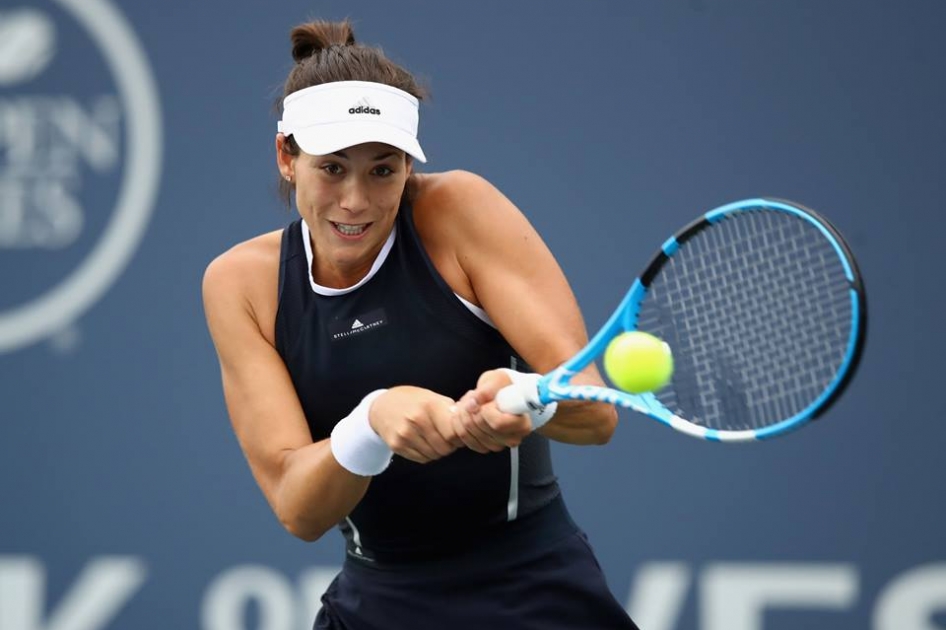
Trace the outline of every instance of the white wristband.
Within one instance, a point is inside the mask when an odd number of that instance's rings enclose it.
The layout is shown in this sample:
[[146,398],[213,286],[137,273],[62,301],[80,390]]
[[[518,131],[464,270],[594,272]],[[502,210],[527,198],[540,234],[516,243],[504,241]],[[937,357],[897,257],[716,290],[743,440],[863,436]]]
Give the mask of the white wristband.
[[558,403],[554,401],[544,405],[538,400],[538,389],[537,384],[542,375],[535,373],[523,373],[507,368],[500,369],[508,375],[513,385],[524,392],[528,391],[531,395],[525,397],[529,409],[526,413],[530,416],[533,431],[539,429],[551,420],[557,410]]
[[367,394],[350,414],[336,424],[331,434],[331,449],[335,458],[342,467],[357,475],[364,476],[371,476],[379,474],[387,468],[394,453],[373,429],[369,421],[369,413],[371,405],[377,397],[384,393],[386,389],[380,389]]

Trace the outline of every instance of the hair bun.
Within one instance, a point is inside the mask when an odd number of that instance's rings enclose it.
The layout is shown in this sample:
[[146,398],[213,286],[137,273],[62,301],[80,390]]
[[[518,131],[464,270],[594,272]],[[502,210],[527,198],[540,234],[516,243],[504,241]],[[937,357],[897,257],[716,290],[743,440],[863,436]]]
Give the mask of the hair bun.
[[299,25],[293,28],[290,35],[292,46],[292,57],[296,63],[300,63],[313,55],[333,46],[353,46],[356,42],[352,26],[348,19],[340,22],[315,21]]

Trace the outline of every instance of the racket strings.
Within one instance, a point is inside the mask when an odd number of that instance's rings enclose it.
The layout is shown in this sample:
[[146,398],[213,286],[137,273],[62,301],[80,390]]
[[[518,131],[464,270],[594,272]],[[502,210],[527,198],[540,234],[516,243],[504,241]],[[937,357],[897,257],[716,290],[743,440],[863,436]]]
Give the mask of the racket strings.
[[672,383],[656,394],[662,403],[679,416],[712,429],[739,430],[763,428],[799,414],[826,390],[843,364],[852,326],[850,287],[839,254],[815,226],[792,215],[774,211],[740,212],[700,231],[678,249],[653,280],[641,307],[637,327],[662,337],[674,348],[675,372]]

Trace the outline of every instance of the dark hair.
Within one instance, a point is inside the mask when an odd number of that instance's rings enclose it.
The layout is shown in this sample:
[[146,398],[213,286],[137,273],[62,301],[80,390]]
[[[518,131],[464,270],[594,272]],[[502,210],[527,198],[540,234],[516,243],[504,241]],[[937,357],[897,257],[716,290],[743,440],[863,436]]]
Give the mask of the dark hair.
[[[292,56],[295,63],[285,82],[279,104],[281,109],[282,100],[290,94],[305,88],[337,81],[362,81],[386,84],[404,91],[422,101],[428,94],[412,74],[396,63],[387,58],[380,48],[356,43],[353,29],[350,20],[338,22],[316,21],[301,24],[291,29]],[[289,203],[292,185],[280,178],[279,188],[281,196]],[[292,155],[299,155],[299,147],[291,136],[286,141],[285,150]]]

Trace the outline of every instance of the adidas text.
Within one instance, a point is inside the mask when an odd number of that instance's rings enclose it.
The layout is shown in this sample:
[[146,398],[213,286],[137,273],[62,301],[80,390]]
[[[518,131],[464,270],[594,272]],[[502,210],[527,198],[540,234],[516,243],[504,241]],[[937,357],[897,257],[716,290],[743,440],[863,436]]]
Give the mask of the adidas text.
[[348,110],[350,114],[360,114],[362,113],[375,115],[379,115],[382,113],[378,109],[370,107],[360,105],[359,107],[351,108]]

